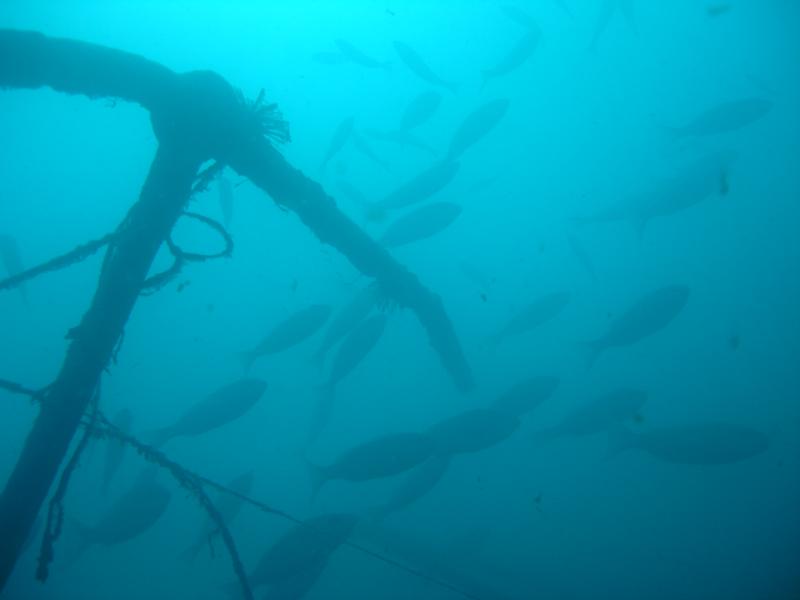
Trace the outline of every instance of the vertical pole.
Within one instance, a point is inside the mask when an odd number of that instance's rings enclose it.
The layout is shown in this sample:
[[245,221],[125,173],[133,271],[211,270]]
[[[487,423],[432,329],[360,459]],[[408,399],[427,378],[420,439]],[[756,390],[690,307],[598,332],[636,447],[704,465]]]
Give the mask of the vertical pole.
[[0,592],[4,588],[35,519],[55,478],[97,383],[112,354],[135,304],[157,251],[172,229],[191,193],[191,187],[200,165],[196,153],[184,148],[161,143],[139,198],[117,230],[117,236],[108,249],[93,300],[79,326],[73,331],[72,340],[57,378],[43,400],[39,414],[28,436],[20,456],[0,498]]

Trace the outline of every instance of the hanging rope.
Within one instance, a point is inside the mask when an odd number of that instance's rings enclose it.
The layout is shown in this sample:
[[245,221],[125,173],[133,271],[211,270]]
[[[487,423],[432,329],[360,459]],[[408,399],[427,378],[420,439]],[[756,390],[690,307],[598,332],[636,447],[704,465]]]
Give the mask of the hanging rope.
[[0,280],[0,291],[14,289],[23,283],[44,273],[59,270],[84,260],[95,253],[104,246],[110,243],[114,238],[115,234],[109,234],[99,239],[95,240],[79,246],[67,253],[50,260],[42,264],[2,280]]
[[[214,484],[208,480],[188,470],[166,457],[163,452],[141,442],[112,424],[103,414],[96,410],[97,419],[93,420],[85,420],[81,423],[86,429],[87,434],[103,439],[112,438],[132,446],[146,460],[167,470],[174,479],[195,498],[214,523],[217,529],[222,537],[232,561],[234,571],[238,579],[246,600],[254,600],[254,596],[249,584],[244,566],[237,550],[234,539],[223,519],[203,488],[204,483]],[[213,485],[219,489],[225,487],[218,484]],[[271,511],[275,514],[283,514],[279,511]]]
[[49,572],[49,566],[52,562],[54,557],[54,545],[62,532],[64,512],[63,502],[68,488],[70,479],[79,462],[81,456],[86,447],[91,436],[91,429],[96,422],[99,414],[98,408],[100,389],[99,382],[92,397],[90,407],[91,413],[90,422],[64,469],[61,474],[57,488],[49,503],[45,530],[43,535],[36,573],[36,579],[42,582],[47,580]]

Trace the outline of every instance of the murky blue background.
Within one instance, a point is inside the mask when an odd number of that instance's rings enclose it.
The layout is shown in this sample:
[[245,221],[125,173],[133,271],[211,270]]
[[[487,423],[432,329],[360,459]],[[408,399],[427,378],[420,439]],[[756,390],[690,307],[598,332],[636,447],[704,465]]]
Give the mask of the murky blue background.
[[[542,42],[525,65],[481,88],[480,72],[499,60],[524,32],[495,1],[339,2],[10,2],[0,4],[0,27],[35,30],[136,52],[178,71],[213,69],[253,99],[263,87],[290,123],[293,141],[281,149],[289,161],[325,186],[343,210],[377,237],[387,224],[368,221],[336,186],[342,178],[376,201],[434,161],[423,151],[367,140],[391,168],[388,173],[348,144],[321,173],[319,167],[337,124],[354,115],[357,129],[392,129],[411,98],[430,88],[401,63],[391,43],[399,39],[414,47],[439,75],[460,85],[456,95],[442,89],[442,107],[417,133],[441,153],[466,115],[490,99],[509,98],[511,107],[497,127],[463,156],[457,178],[435,197],[464,207],[461,216],[442,234],[392,252],[443,299],[475,374],[476,390],[466,395],[456,392],[412,312],[394,312],[377,347],[340,386],[334,419],[311,454],[322,464],[359,442],[390,432],[422,430],[444,417],[487,404],[516,381],[535,375],[557,375],[562,385],[508,441],[479,454],[457,457],[438,488],[390,521],[440,555],[453,572],[467,573],[509,598],[791,598],[800,591],[800,472],[798,468],[800,252],[800,5],[789,0],[634,2],[634,22],[617,9],[594,50],[587,50],[605,0],[567,0],[572,16],[551,0],[515,3],[536,19]],[[103,407],[108,415],[129,407],[137,434],[165,425],[204,395],[242,375],[237,353],[254,345],[280,320],[313,302],[342,306],[365,283],[348,262],[248,182],[228,173],[235,187],[234,257],[187,268],[180,279],[136,305],[117,364],[104,380]],[[136,106],[36,90],[0,92],[0,232],[13,236],[28,267],[111,231],[136,199],[157,145],[146,112]],[[384,500],[394,481],[329,484],[312,507],[302,448],[321,373],[309,363],[320,336],[283,353],[258,360],[252,372],[271,386],[260,403],[242,419],[201,437],[177,439],[167,447],[170,457],[221,482],[254,468],[254,497],[302,517],[333,510],[360,511]],[[152,530],[122,546],[91,549],[70,568],[58,566],[71,544],[69,527],[59,545],[51,579],[44,587],[33,582],[36,545],[21,559],[4,598],[17,599],[226,598],[222,586],[233,579],[222,545],[189,564],[177,557],[198,533],[205,515],[176,487],[167,513]],[[712,467],[672,465],[632,451],[607,460],[605,435],[535,444],[535,434],[590,398],[622,385],[649,392],[639,426],[720,420],[749,426],[770,436],[770,450],[739,464]],[[65,332],[77,323],[93,294],[100,256],[27,284],[28,304],[17,291],[0,293],[0,376],[37,387],[52,381],[65,354]],[[739,155],[726,174],[728,193],[648,224],[641,236],[627,222],[575,227],[571,219],[609,205],[711,150],[731,148]],[[335,555],[308,598],[456,598],[460,597],[344,546]],[[634,346],[609,351],[588,371],[578,348],[646,292],[676,282],[692,288],[688,305],[666,329]],[[107,498],[99,493],[103,451],[99,442],[88,452],[67,496],[67,514],[92,524],[144,466],[129,452]],[[751,96],[773,102],[767,115],[735,132],[677,140],[669,129],[720,103]],[[537,296],[562,289],[572,291],[572,301],[556,319],[491,349],[484,340]],[[0,479],[9,474],[37,410],[25,400],[0,391]],[[250,567],[288,524],[247,507],[231,528]],[[345,39],[372,57],[392,62],[389,70],[318,62],[314,53],[336,51],[336,39]],[[206,251],[220,245],[213,232],[182,221],[175,235],[185,247]],[[596,268],[597,280],[590,277],[567,243],[569,231],[581,240]],[[191,209],[221,219],[215,186],[194,200]],[[464,263],[487,275],[485,289],[464,275]],[[169,266],[165,252],[153,270]]]

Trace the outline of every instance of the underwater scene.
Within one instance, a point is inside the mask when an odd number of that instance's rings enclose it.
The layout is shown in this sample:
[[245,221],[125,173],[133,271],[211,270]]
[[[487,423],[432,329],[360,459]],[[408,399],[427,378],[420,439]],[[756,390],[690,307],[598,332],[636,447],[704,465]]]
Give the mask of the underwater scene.
[[795,0],[73,0],[0,1],[0,600],[370,600],[676,600],[786,600],[800,598],[800,3]]

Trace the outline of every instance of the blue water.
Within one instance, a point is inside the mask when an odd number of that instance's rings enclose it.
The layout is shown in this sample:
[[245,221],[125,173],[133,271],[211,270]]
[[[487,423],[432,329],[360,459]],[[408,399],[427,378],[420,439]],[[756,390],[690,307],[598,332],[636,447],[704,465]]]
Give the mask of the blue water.
[[[509,109],[494,128],[463,153],[455,180],[425,202],[453,202],[463,208],[456,221],[436,235],[390,251],[444,302],[475,378],[474,390],[459,393],[410,309],[389,309],[386,329],[373,350],[338,386],[332,419],[314,446],[303,449],[324,374],[309,361],[324,333],[256,361],[250,373],[270,386],[259,402],[241,418],[198,437],[176,438],[163,448],[171,460],[221,483],[253,470],[252,497],[301,519],[334,511],[364,515],[387,499],[403,477],[328,483],[312,504],[306,461],[328,465],[349,448],[389,433],[417,432],[468,409],[487,407],[513,384],[537,375],[560,378],[556,393],[526,415],[512,437],[480,452],[454,456],[444,478],[427,495],[387,518],[385,540],[357,530],[350,539],[408,567],[403,569],[345,544],[335,550],[305,597],[309,599],[603,598],[778,599],[800,597],[800,242],[800,5],[790,0],[548,1],[513,3],[532,18],[542,36],[529,58],[481,86],[481,71],[496,65],[528,30],[499,2],[471,0],[391,2],[53,2],[8,0],[0,5],[0,28],[30,30],[138,53],[177,72],[213,69],[252,100],[262,88],[290,124],[292,142],[278,147],[288,161],[324,187],[344,212],[376,239],[403,210],[377,221],[340,191],[343,179],[375,202],[446,155],[451,138],[468,114],[493,99],[509,99]],[[235,200],[229,231],[235,243],[232,258],[191,265],[157,294],[140,298],[127,325],[118,361],[103,378],[101,409],[110,416],[128,408],[137,437],[169,424],[200,399],[243,376],[237,353],[253,348],[277,323],[313,303],[341,307],[368,283],[335,248],[322,245],[297,218],[229,169]],[[114,230],[137,198],[157,146],[147,112],[135,104],[38,90],[0,91],[0,234],[14,240],[25,269]],[[205,516],[192,497],[162,472],[156,476],[171,493],[170,505],[153,526],[125,543],[93,547],[70,560],[80,541],[80,523],[96,524],[147,465],[129,450],[105,494],[100,492],[106,449],[98,440],[84,454],[65,501],[67,521],[47,583],[34,582],[38,538],[26,551],[1,596],[13,600],[53,599],[226,598],[235,574],[220,540],[190,562],[179,556],[203,531]],[[56,378],[68,346],[65,333],[77,324],[93,297],[103,254],[27,282],[24,291],[0,291],[0,377],[39,389]],[[720,422],[744,427],[768,438],[767,449],[724,464],[681,464],[639,449],[609,453],[622,428],[642,436],[658,428]],[[648,191],[656,195],[696,160],[718,150],[735,150],[737,158],[718,173],[719,186],[685,209],[638,224],[635,219],[580,225],[577,219]],[[665,327],[629,345],[609,349],[588,369],[583,342],[598,338],[645,294],[675,283],[691,289],[686,305]],[[647,391],[642,410],[598,434],[539,442],[536,435],[586,403],[622,386]],[[246,506],[229,527],[248,571],[293,523]],[[27,399],[0,390],[0,482],[10,474],[38,410]],[[432,88],[441,94],[441,106],[413,132],[437,153],[375,140],[367,132],[395,129],[409,100]],[[680,136],[676,129],[716,107],[753,97],[770,103],[764,115],[702,135]],[[538,297],[563,290],[571,294],[565,310],[539,326],[491,345],[487,339]],[[388,170],[360,152],[352,137],[321,171],[319,167],[336,129],[347,117]],[[216,252],[219,237],[195,222],[180,220],[173,237],[188,251]],[[455,93],[422,80],[399,58],[395,39],[412,46],[439,77],[458,84]],[[216,181],[192,199],[191,210],[222,220]],[[345,40],[389,68],[367,68],[342,58],[335,40]],[[171,257],[162,250],[151,271],[168,268]]]

